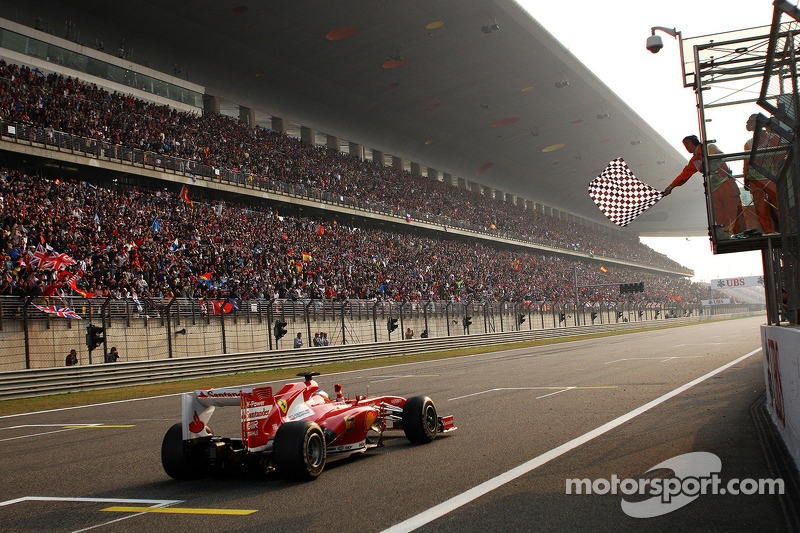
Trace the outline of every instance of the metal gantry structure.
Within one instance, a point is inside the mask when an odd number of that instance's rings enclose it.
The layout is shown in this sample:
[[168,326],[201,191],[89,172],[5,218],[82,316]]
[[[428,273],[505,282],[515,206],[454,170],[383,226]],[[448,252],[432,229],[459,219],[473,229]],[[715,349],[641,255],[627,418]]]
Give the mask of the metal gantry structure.
[[[683,39],[679,32],[684,86],[692,88],[696,94],[700,138],[702,145],[704,184],[707,207],[709,235],[715,254],[757,250],[762,252],[768,320],[770,324],[797,323],[800,309],[800,209],[797,204],[800,186],[797,182],[800,140],[797,134],[800,129],[797,60],[800,49],[800,10],[785,0],[775,0],[772,25]],[[717,146],[746,131],[752,132],[747,144],[741,143],[741,151],[722,152]],[[733,202],[737,204],[735,220],[722,210]],[[769,228],[763,221],[767,215],[776,221],[776,228]]]

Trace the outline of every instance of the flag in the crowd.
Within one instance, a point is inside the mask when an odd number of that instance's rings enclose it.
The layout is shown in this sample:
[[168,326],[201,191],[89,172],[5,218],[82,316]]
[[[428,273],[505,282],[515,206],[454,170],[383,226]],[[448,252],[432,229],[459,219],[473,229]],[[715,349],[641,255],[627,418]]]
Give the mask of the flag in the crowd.
[[226,301],[222,300],[200,300],[200,308],[203,316],[212,315],[221,315],[239,311],[240,307],[239,302],[235,299],[231,298]]
[[49,255],[49,251],[43,244],[37,245],[37,247],[29,261],[31,268],[34,269],[42,268],[46,260]]
[[323,236],[325,232],[324,226],[320,224],[318,227],[317,232],[317,233],[319,236]]
[[199,276],[200,279],[205,280],[207,281],[211,279],[212,273],[210,272],[208,273],[206,273]]
[[86,298],[91,298],[95,296],[95,293],[91,293],[83,290],[77,287],[77,281],[79,277],[78,275],[71,277],[67,284],[74,291],[82,296]]
[[44,306],[32,305],[42,311],[49,314],[53,314],[60,317],[64,318],[77,319],[83,319],[75,311],[69,308],[65,307],[61,307],[53,305],[49,306]]
[[174,252],[173,253],[178,250],[180,246],[178,238],[176,237],[174,241],[170,246],[170,252]]
[[302,255],[302,260],[303,262],[307,262],[312,260],[312,256],[306,252],[303,252]]
[[191,207],[193,207],[193,203],[189,197],[188,194],[188,188],[185,184],[181,189],[180,194],[180,198]]
[[159,233],[162,227],[162,223],[159,217],[155,217],[151,225],[151,230],[155,233]]
[[93,221],[98,224],[100,224],[100,221],[99,214],[96,212],[93,218]]
[[52,296],[57,293],[58,289],[64,284],[60,282],[57,282],[47,286],[43,289],[39,296],[44,297],[48,297]]
[[52,250],[42,265],[44,269],[61,270],[77,263],[77,261],[63,253],[59,253]]
[[406,214],[406,218],[407,222],[411,222],[412,218],[410,214]]
[[654,205],[663,197],[663,193],[638,180],[621,157],[611,161],[604,171],[596,178],[590,182],[588,191],[590,196],[607,218],[618,226],[625,227]]
[[137,307],[137,311],[141,313],[142,311],[143,313],[143,307],[136,294],[133,294],[132,298]]
[[493,222],[490,226],[490,229],[495,230],[498,228],[496,226]]
[[600,270],[605,273],[608,272],[608,268],[607,270],[606,268],[602,266],[601,265]]

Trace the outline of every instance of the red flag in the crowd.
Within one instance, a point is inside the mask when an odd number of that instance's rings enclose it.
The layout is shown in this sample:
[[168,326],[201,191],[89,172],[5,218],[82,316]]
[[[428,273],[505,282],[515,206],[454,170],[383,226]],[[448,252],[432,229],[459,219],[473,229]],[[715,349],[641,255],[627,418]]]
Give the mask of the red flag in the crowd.
[[77,287],[77,282],[78,276],[73,276],[68,283],[68,286],[72,289],[77,293],[86,298],[91,298],[95,296],[95,293],[91,293],[83,290]]
[[600,270],[605,273],[608,272],[608,268],[607,270],[606,268],[602,266],[601,265]]
[[57,282],[47,286],[42,291],[38,296],[44,297],[48,297],[52,296],[57,293],[58,288],[62,286],[62,283]]
[[325,232],[323,225],[319,225],[317,230],[317,234],[320,236],[323,236]]
[[180,197],[184,202],[188,203],[190,207],[193,207],[193,203],[189,197],[188,194],[188,188],[185,184],[181,189],[180,193]]

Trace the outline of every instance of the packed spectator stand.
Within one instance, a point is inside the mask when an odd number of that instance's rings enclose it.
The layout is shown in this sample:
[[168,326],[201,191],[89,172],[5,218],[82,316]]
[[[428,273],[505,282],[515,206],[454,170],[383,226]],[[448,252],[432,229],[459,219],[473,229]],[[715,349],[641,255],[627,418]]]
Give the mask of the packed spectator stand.
[[[612,286],[583,289],[586,302],[621,300],[696,302],[709,296],[708,289],[682,278],[599,264],[472,241],[432,238],[409,231],[392,233],[361,224],[342,224],[284,216],[273,207],[203,200],[197,187],[191,204],[173,192],[157,188],[128,187],[64,178],[56,180],[13,169],[2,169],[3,277],[0,294],[26,296],[58,293],[69,280],[79,291],[100,296],[130,297],[371,299],[403,301],[454,300],[572,301],[575,269],[583,285],[604,284],[627,280],[645,281],[646,292],[622,296]],[[412,174],[322,148],[305,145],[298,140],[264,128],[249,128],[224,115],[184,113],[56,74],[49,75],[0,61],[0,119],[221,167],[247,171],[256,181],[294,183],[365,202],[428,213],[434,216],[565,243],[570,249],[598,255],[622,257],[640,264],[680,270],[680,265],[643,245]],[[62,270],[31,268],[30,261],[40,244],[77,261]]]

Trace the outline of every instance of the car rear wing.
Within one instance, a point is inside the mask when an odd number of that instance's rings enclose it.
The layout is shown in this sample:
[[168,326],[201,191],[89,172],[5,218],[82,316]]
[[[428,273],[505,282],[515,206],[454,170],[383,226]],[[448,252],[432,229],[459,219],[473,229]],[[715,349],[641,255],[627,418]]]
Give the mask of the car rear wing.
[[230,406],[239,406],[242,411],[242,426],[243,440],[247,440],[247,430],[248,422],[266,417],[271,409],[272,399],[272,387],[262,387],[258,388],[224,388],[196,390],[192,392],[182,394],[182,430],[183,440],[193,440],[212,436],[207,424],[217,407]]

